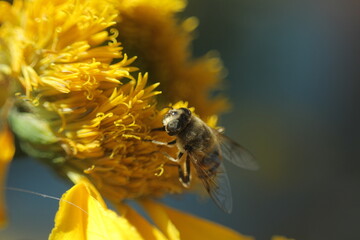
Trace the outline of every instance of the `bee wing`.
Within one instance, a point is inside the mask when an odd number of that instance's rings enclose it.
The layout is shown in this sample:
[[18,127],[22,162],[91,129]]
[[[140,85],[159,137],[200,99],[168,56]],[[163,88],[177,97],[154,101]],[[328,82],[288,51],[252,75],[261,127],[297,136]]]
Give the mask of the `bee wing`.
[[206,169],[197,164],[193,164],[195,167],[198,176],[202,182],[205,188],[214,202],[226,213],[231,213],[232,209],[232,197],[230,185],[228,177],[224,166],[219,157],[213,154],[208,158],[216,158],[214,159],[208,159],[204,161],[215,161],[219,163],[219,166],[217,167],[216,174],[212,174]]
[[229,138],[219,133],[221,154],[223,158],[237,166],[245,169],[252,170],[257,170],[259,167],[252,154],[246,149],[240,145]]

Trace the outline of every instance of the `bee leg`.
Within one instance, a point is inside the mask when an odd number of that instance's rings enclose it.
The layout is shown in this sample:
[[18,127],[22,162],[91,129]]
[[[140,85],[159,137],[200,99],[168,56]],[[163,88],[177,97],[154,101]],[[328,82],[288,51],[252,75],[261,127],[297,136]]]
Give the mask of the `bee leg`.
[[181,152],[179,153],[177,158],[174,158],[167,153],[165,152],[160,152],[167,158],[169,158],[167,159],[173,162],[179,163],[180,160],[183,155],[183,153]]
[[167,145],[172,145],[176,144],[176,138],[175,140],[168,142]]
[[168,142],[163,142],[155,140],[147,139],[143,139],[143,141],[150,142],[151,142],[155,144],[164,146],[173,147],[176,143],[176,139],[172,141]]
[[179,175],[179,179],[183,186],[187,188],[191,187],[190,186],[190,176],[191,178],[190,171],[190,159],[187,155],[186,161],[185,161],[183,166],[179,165],[178,164]]
[[[184,162],[183,166],[177,163],[179,175],[179,179],[182,184],[185,188],[189,188],[190,186],[190,176],[191,178],[190,171],[190,159],[188,155],[187,155],[186,159]],[[176,159],[172,157],[167,153],[166,152],[162,152],[170,161],[174,162],[179,163],[184,153],[183,152],[179,152],[178,156]]]
[[151,129],[151,132],[156,131],[165,131],[165,126],[163,126],[163,127]]

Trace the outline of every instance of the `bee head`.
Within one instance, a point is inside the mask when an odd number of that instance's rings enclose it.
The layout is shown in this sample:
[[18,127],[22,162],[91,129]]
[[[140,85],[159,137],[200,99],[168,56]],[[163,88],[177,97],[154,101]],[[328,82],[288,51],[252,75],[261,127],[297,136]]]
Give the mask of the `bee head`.
[[187,126],[191,119],[191,112],[189,109],[185,108],[180,108],[178,109],[172,109],[168,111],[165,115],[163,119],[163,124],[167,133],[171,136],[179,134],[183,129]]

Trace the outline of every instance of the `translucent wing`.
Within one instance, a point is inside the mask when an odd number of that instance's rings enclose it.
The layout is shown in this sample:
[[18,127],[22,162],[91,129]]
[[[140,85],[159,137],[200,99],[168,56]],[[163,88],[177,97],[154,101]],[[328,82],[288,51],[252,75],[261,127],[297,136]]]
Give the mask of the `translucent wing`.
[[223,159],[229,161],[235,165],[242,168],[250,170],[257,170],[259,167],[253,156],[250,152],[240,145],[229,138],[219,133],[221,155]]
[[214,202],[224,211],[227,213],[231,213],[232,209],[232,197],[230,185],[229,180],[227,176],[225,168],[220,159],[218,154],[212,154],[203,161],[206,163],[210,163],[211,168],[206,169],[206,168],[200,165],[195,163],[193,164],[196,170],[197,175],[202,182],[205,188]]

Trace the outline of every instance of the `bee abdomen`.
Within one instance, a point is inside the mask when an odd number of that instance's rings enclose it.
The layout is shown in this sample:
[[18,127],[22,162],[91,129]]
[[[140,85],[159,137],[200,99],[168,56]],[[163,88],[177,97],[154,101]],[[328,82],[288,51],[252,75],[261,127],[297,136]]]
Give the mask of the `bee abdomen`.
[[198,176],[200,179],[207,178],[215,176],[220,165],[219,153],[217,152],[218,151],[214,152],[208,156],[203,158],[202,161],[199,162],[199,166],[203,169],[202,173],[199,173]]

